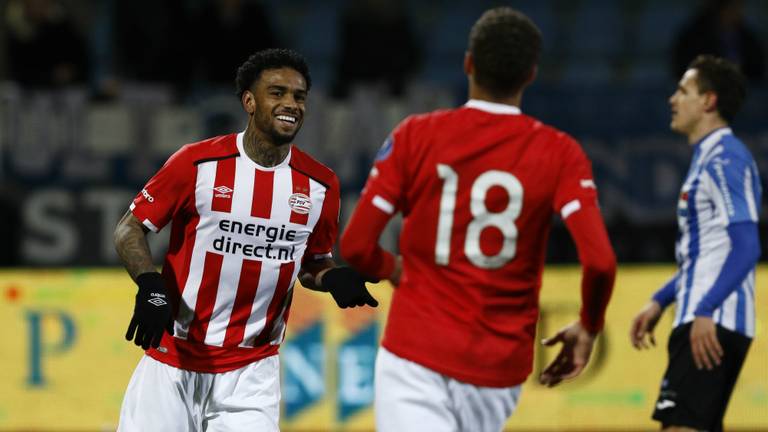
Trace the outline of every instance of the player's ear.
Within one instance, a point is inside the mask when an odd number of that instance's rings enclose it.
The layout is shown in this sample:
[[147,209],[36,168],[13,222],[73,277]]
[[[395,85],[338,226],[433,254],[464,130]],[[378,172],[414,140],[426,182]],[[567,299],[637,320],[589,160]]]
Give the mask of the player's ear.
[[704,106],[705,112],[709,113],[717,110],[717,105],[718,97],[715,92],[710,91],[710,92],[705,93]]
[[463,66],[464,68],[464,73],[468,76],[469,76],[473,75],[474,71],[474,62],[473,57],[470,51],[466,51],[465,53]]
[[251,91],[247,90],[241,95],[241,103],[245,111],[249,114],[253,114],[256,109],[255,97]]

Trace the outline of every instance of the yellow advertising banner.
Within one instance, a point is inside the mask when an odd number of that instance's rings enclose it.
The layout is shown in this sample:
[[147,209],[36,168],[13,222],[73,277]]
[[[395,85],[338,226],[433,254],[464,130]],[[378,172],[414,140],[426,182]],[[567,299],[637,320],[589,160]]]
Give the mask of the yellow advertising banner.
[[[0,431],[90,431],[115,430],[122,396],[135,365],[143,353],[123,338],[133,307],[134,285],[122,269],[99,269],[35,270],[0,270],[0,341],[0,356],[3,366],[0,371]],[[554,354],[555,349],[537,349],[535,372],[524,386],[519,408],[507,425],[510,430],[550,431],[589,430],[637,431],[658,429],[649,418],[666,362],[666,341],[671,325],[671,312],[666,313],[657,330],[658,347],[641,353],[632,348],[628,339],[630,320],[650,296],[673,272],[672,266],[625,266],[620,269],[604,332],[589,367],[581,378],[550,390],[535,384],[535,376]],[[382,304],[376,309],[339,310],[328,295],[297,288],[286,342],[281,349],[283,402],[281,422],[283,431],[372,431],[373,364],[392,289],[385,283],[371,288]],[[725,417],[728,430],[768,431],[768,309],[763,299],[768,298],[767,268],[763,265],[757,273],[757,334]],[[557,329],[576,318],[580,300],[578,267],[551,267],[545,272],[539,338],[553,334]]]

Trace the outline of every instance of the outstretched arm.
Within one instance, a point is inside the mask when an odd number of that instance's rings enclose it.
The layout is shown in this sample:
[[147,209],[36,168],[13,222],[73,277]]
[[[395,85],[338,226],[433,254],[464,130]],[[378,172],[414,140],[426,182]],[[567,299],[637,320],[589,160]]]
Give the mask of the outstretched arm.
[[304,287],[317,291],[330,292],[339,307],[343,308],[368,305],[374,307],[378,306],[378,302],[367,289],[365,283],[367,279],[349,267],[336,265],[332,259],[328,258],[315,260],[305,260],[302,267],[299,278]]

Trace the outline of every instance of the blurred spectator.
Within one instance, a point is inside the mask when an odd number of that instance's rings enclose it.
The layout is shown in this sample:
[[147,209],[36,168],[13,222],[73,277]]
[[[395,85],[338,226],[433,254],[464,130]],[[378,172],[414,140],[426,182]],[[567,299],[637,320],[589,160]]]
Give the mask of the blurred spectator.
[[276,41],[270,21],[265,9],[261,2],[253,0],[216,0],[205,2],[198,15],[196,29],[200,41],[194,45],[199,49],[202,78],[213,85],[234,87],[233,77],[237,69],[253,52],[268,48],[276,47]]
[[183,0],[116,0],[114,12],[114,30],[116,45],[116,67],[123,79],[156,83],[167,83],[182,88],[188,83],[190,75],[192,41],[189,40],[195,29],[190,26],[189,14],[186,7],[187,2]]
[[683,28],[675,40],[673,49],[674,73],[676,77],[682,76],[691,61],[700,54],[710,54],[725,58],[739,65],[745,76],[753,82],[760,82],[765,76],[765,54],[763,45],[757,35],[747,24],[744,19],[744,0],[707,0],[699,11]]
[[349,0],[342,16],[340,27],[340,50],[334,87],[334,97],[346,98],[349,89],[358,83],[384,83],[391,94],[399,96],[403,94],[409,77],[419,67],[420,55],[412,25],[402,1],[374,0]]
[[73,23],[60,3],[54,0],[12,0],[7,3],[5,24],[8,64],[8,71],[11,79],[28,88],[50,88],[85,82],[87,58],[85,41],[77,31]]

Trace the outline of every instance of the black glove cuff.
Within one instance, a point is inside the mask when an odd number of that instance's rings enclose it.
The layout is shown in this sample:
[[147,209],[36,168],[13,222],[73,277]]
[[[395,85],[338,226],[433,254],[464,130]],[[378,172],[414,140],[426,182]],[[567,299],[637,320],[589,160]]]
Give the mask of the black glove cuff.
[[166,292],[164,279],[160,273],[156,272],[148,272],[140,275],[136,277],[136,283],[138,286],[140,291],[146,291],[146,290],[165,293]]

